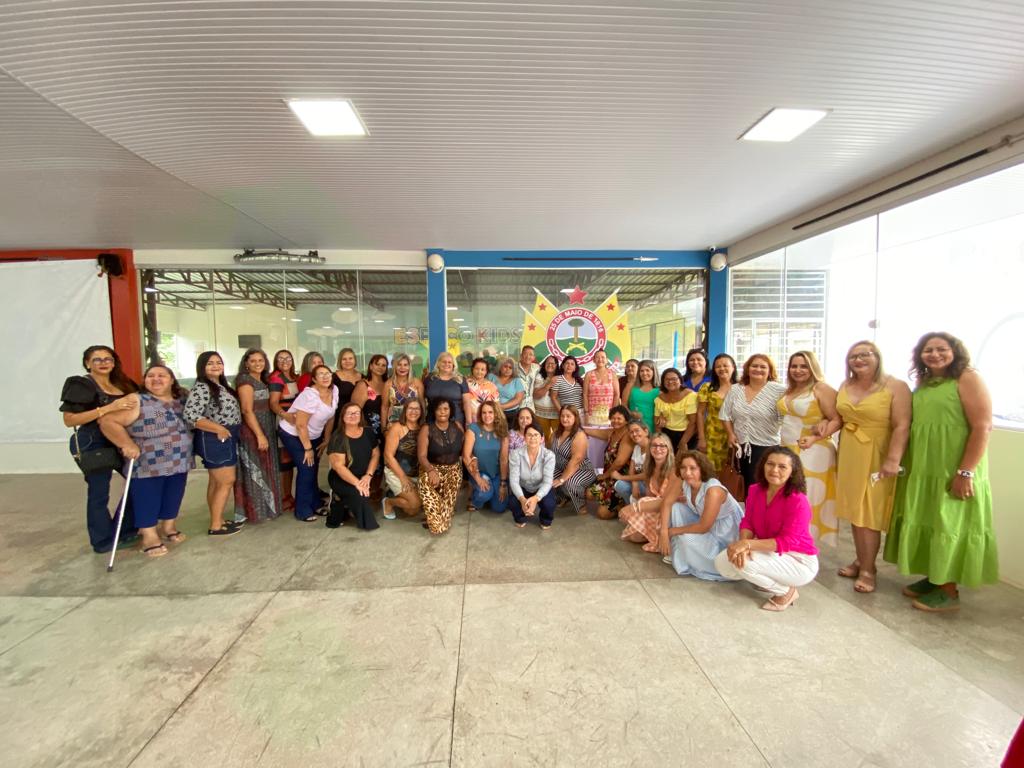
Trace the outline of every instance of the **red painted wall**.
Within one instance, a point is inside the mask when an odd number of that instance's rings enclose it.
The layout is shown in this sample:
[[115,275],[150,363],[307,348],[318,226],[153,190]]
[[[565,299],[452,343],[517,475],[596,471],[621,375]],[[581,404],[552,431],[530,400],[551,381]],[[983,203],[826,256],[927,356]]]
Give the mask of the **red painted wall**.
[[142,375],[142,343],[140,321],[140,305],[137,275],[134,264],[133,251],[126,249],[76,249],[64,250],[0,251],[0,262],[25,261],[53,261],[90,259],[95,261],[101,253],[116,254],[121,260],[124,272],[120,277],[108,276],[113,342],[127,374],[138,381]]

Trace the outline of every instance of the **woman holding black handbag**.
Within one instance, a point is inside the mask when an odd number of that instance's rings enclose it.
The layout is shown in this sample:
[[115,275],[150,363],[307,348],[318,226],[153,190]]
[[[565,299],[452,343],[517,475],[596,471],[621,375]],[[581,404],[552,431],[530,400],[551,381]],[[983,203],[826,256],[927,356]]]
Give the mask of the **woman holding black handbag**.
[[[102,416],[131,408],[132,404],[124,396],[138,391],[138,386],[122,371],[120,358],[112,348],[97,344],[83,351],[83,366],[88,374],[69,377],[63,385],[60,408],[65,426],[75,429],[70,441],[70,450],[83,472],[87,488],[86,522],[90,543],[96,553],[109,553],[114,546],[116,519],[111,516],[109,508],[110,482],[113,470],[122,471],[122,459],[117,450],[100,432],[98,421]],[[122,529],[122,541],[132,540],[136,534],[129,503]]]

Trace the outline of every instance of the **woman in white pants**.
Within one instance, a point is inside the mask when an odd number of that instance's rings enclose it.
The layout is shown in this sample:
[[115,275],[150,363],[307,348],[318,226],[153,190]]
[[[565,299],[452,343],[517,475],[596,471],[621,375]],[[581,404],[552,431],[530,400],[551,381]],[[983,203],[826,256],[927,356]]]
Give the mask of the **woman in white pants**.
[[739,538],[716,557],[715,566],[725,579],[745,580],[772,596],[761,608],[772,611],[784,611],[799,597],[797,587],[812,582],[818,571],[818,551],[810,532],[812,509],[806,495],[806,484],[800,459],[793,451],[782,447],[774,447],[764,453],[755,471],[756,482],[747,491],[745,515],[740,525]]

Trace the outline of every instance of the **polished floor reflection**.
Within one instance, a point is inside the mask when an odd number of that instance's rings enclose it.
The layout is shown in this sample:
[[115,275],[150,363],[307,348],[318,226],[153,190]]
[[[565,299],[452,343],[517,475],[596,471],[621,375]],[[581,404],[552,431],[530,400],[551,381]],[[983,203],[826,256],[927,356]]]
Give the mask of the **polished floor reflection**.
[[714,584],[678,578],[657,558],[618,540],[619,525],[560,512],[551,531],[513,528],[510,517],[460,510],[448,535],[431,539],[416,521],[385,521],[378,532],[326,529],[282,518],[222,540],[205,537],[204,476],[193,474],[180,527],[191,538],[161,560],[123,551],[112,574],[84,543],[81,479],[74,476],[0,476],[0,737],[6,766],[464,766],[995,766],[1024,712],[1024,592],[1005,585],[964,591],[959,614],[936,616],[914,611],[898,591],[905,580],[883,567],[875,595],[859,595],[833,571],[847,551],[825,553],[820,577],[788,613],[758,611],[764,597],[739,584]]

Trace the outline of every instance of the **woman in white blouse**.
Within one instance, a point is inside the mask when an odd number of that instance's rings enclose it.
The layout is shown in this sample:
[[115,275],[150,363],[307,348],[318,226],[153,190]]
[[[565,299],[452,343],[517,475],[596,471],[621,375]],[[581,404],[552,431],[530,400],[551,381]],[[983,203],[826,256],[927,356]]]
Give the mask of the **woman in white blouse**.
[[279,435],[297,470],[294,516],[302,522],[315,522],[322,506],[317,484],[319,461],[329,440],[332,427],[333,416],[338,407],[338,387],[332,383],[333,370],[324,365],[317,365],[311,372],[311,385],[301,391],[287,411],[295,416],[295,424],[283,419],[279,425]]
[[779,445],[781,420],[777,407],[778,400],[785,394],[786,387],[778,381],[776,370],[771,358],[763,354],[755,354],[750,356],[744,364],[740,383],[732,386],[719,412],[719,418],[726,430],[728,437],[728,446],[733,455],[739,454],[739,467],[748,488],[755,482],[755,469],[763,453],[770,448]]
[[509,484],[511,493],[509,504],[516,526],[523,529],[528,518],[538,516],[541,529],[548,530],[552,524],[557,497],[552,487],[556,461],[554,453],[545,447],[543,434],[539,426],[530,423],[524,430],[525,445],[512,452],[509,457]]

